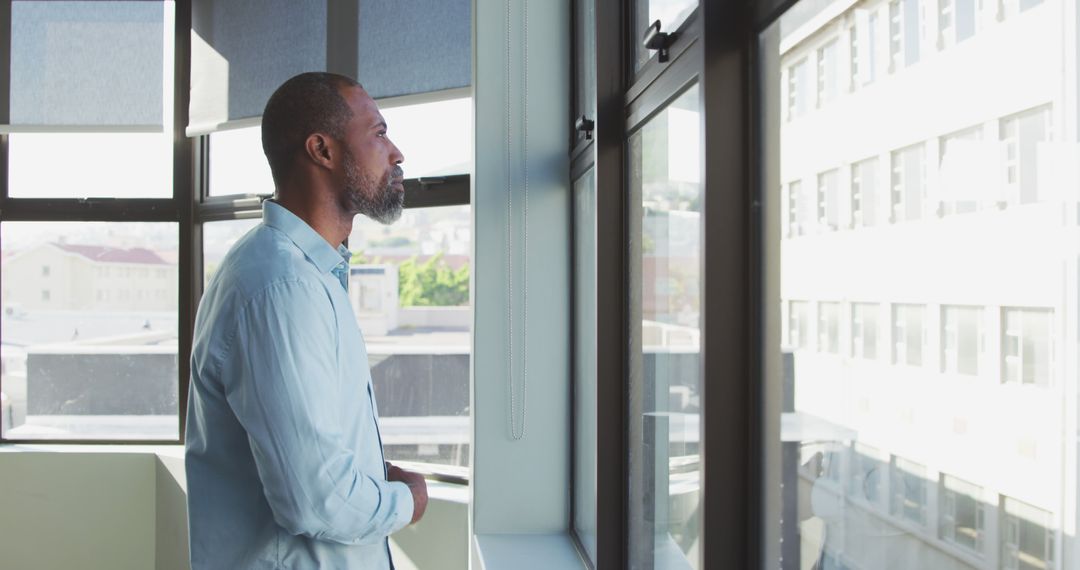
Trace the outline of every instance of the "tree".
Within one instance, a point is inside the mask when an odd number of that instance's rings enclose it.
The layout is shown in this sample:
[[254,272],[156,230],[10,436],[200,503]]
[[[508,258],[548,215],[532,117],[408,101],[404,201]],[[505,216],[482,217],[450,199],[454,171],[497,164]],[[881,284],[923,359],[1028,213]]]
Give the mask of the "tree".
[[469,266],[465,265],[456,270],[450,268],[442,258],[442,252],[419,264],[415,256],[398,265],[399,285],[399,303],[401,307],[414,306],[455,306],[468,304],[469,298]]

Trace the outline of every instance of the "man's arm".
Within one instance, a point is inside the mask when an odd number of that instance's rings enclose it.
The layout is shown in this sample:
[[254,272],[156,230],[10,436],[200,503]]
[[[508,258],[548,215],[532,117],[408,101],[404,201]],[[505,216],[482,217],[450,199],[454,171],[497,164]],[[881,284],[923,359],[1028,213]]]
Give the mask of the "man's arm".
[[411,523],[414,524],[420,520],[426,510],[426,506],[428,501],[426,482],[424,478],[421,474],[408,471],[396,466],[389,462],[386,462],[387,474],[388,481],[399,481],[408,485],[412,493],[414,508]]
[[[364,470],[342,430],[337,365],[338,337],[329,299],[323,289],[297,281],[277,283],[250,300],[238,313],[238,328],[229,346],[222,373],[229,404],[246,431],[265,494],[276,522],[291,533],[347,544],[373,544],[410,523],[414,513],[413,494],[407,483],[383,481],[381,464]],[[357,401],[356,413],[366,413],[367,407]]]

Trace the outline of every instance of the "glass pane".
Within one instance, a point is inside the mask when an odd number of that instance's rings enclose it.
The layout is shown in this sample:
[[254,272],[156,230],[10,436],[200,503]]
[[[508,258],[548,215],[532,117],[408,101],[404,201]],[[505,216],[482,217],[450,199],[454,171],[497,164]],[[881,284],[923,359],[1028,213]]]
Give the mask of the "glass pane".
[[382,439],[388,460],[428,462],[461,467],[467,466],[469,453],[469,386],[471,310],[469,302],[471,236],[471,213],[468,205],[405,210],[400,220],[391,225],[382,225],[357,216],[348,244],[353,256],[350,270],[349,293],[368,351],[379,410]]
[[242,194],[274,194],[275,188],[268,162],[262,149],[260,126],[214,132],[209,135],[209,196],[218,196]]
[[388,125],[388,135],[405,157],[403,167],[406,178],[413,178],[472,173],[472,98],[461,98],[449,100],[380,109]]
[[[575,58],[576,74],[575,97],[575,120],[583,115],[595,122],[596,118],[596,87],[595,0],[575,0]],[[580,139],[584,138],[584,133],[578,132],[576,136]]]
[[261,223],[261,218],[211,222],[205,223],[203,227],[203,268],[204,288],[208,285],[224,257],[238,240],[255,227]]
[[11,223],[0,226],[3,313],[0,317],[0,349],[2,353],[3,435],[13,439],[178,439],[178,226],[174,223]]
[[[471,97],[380,109],[388,125],[388,135],[406,157],[403,166],[406,178],[414,178],[471,173],[472,129],[471,125],[472,107]],[[210,135],[210,177],[209,192],[211,196],[243,194],[273,194],[275,188],[270,169],[262,149],[260,126],[215,132]]]
[[675,32],[679,27],[694,11],[698,6],[698,0],[635,0],[635,25],[630,38],[635,50],[635,70],[639,69],[658,53],[644,48],[643,43],[646,32],[651,25],[658,19],[661,23],[661,31],[667,33]]
[[630,138],[631,201],[641,207],[638,215],[632,216],[641,236],[638,261],[634,264],[632,283],[640,283],[640,305],[633,308],[641,317],[640,352],[632,363],[631,392],[630,505],[631,568],[697,568],[700,543],[699,462],[699,436],[701,379],[699,373],[700,336],[701,240],[700,213],[702,188],[700,179],[699,90],[695,84]]
[[[765,364],[766,424],[767,505],[768,567],[786,569],[956,570],[1061,569],[1080,567],[1076,536],[1077,404],[1080,243],[1077,239],[1080,159],[1076,101],[1061,96],[1080,85],[1079,67],[1054,63],[1076,60],[1076,0],[1031,3],[957,0],[800,0],[760,36],[763,149],[760,195],[764,224]],[[798,206],[817,188],[816,215],[803,215]],[[858,88],[830,89],[831,77],[852,78]]]
[[12,133],[9,137],[9,196],[20,198],[171,198],[173,194],[172,180],[173,138],[160,133]]
[[594,170],[590,169],[574,185],[574,299],[575,305],[574,394],[575,458],[574,489],[575,513],[574,528],[591,561],[596,562],[596,488],[597,484],[596,457],[597,446],[596,323],[596,195]]

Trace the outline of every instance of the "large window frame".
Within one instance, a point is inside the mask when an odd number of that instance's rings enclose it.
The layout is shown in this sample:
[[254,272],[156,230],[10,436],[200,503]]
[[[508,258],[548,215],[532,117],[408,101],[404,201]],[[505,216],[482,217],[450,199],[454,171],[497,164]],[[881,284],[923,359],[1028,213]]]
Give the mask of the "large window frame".
[[[171,222],[179,225],[178,367],[179,371],[178,426],[178,439],[34,439],[0,438],[0,444],[159,445],[183,445],[190,374],[190,358],[195,315],[203,289],[203,225],[208,222],[262,218],[261,203],[271,194],[249,194],[209,196],[210,134],[187,137],[191,74],[191,0],[174,0],[173,124],[163,126],[173,137],[173,194],[171,198],[122,199],[118,198],[13,198],[9,195],[8,172],[8,134],[0,134],[0,222]],[[405,180],[405,208],[422,208],[470,204],[470,174],[416,178]],[[9,118],[11,69],[11,22],[12,0],[1,0],[0,5],[0,31],[6,39],[0,42],[0,124],[6,124]],[[440,470],[442,466],[419,464],[414,467],[432,478],[454,483],[466,483],[468,478],[455,469]],[[340,20],[331,9],[328,19],[341,34]],[[445,94],[448,99],[462,95],[455,91]]]

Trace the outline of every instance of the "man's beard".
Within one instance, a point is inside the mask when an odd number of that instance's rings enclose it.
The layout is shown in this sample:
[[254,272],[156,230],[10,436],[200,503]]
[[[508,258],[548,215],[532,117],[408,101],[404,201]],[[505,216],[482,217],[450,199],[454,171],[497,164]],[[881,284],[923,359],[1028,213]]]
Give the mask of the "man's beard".
[[351,153],[346,151],[344,157],[345,178],[344,207],[353,214],[362,214],[383,224],[391,224],[400,218],[403,208],[404,192],[394,189],[394,179],[402,177],[403,173],[401,167],[397,165],[380,180],[365,176],[357,167]]

